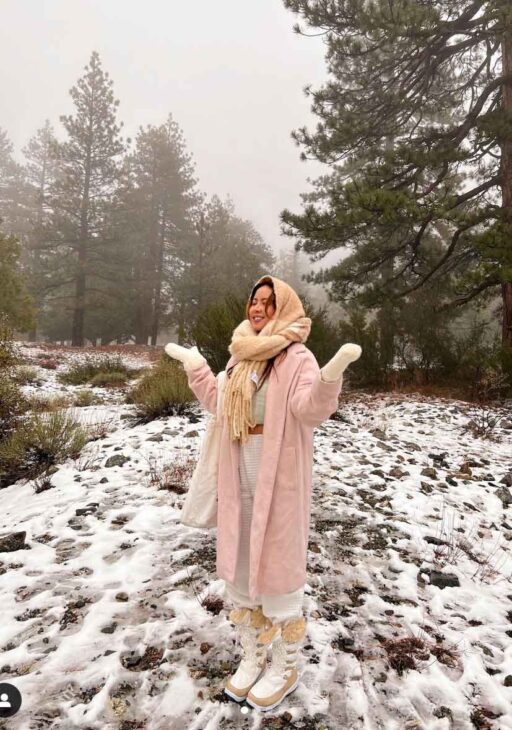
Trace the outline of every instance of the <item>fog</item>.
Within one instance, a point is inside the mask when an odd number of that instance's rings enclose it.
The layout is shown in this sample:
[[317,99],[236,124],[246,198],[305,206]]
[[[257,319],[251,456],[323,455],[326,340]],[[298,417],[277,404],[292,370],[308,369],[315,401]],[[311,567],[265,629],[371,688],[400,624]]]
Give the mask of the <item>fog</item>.
[[194,158],[200,190],[232,198],[238,214],[251,220],[268,244],[275,248],[290,248],[293,242],[280,235],[279,214],[284,207],[300,210],[300,194],[308,189],[307,177],[315,178],[323,168],[317,163],[299,161],[300,150],[289,136],[293,128],[316,123],[302,88],[309,83],[318,86],[325,77],[322,37],[303,38],[292,31],[297,16],[284,9],[280,0],[216,0],[194,0],[190,2],[147,0],[143,3],[125,0],[3,0],[0,28],[0,71],[3,102],[0,121],[15,146],[16,156],[21,160],[21,148],[48,117],[60,138],[64,136],[58,115],[74,112],[69,90],[82,74],[93,50],[97,50],[114,83],[114,94],[120,101],[118,119],[124,121],[123,135],[133,137],[140,125],[163,123],[170,111],[182,129],[190,152]]

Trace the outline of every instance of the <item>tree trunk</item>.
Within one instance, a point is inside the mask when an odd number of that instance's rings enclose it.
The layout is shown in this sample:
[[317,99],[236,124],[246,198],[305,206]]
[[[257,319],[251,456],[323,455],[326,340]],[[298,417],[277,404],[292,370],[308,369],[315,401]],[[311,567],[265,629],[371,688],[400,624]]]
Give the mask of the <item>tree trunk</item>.
[[[507,216],[507,220],[512,223],[512,138],[508,137],[503,144],[502,151],[502,205]],[[502,344],[504,348],[512,348],[512,282],[502,282],[503,315],[502,320]],[[503,75],[512,76],[512,27],[506,33],[502,46],[503,68]],[[503,85],[503,109],[512,115],[512,80]]]
[[151,338],[151,345],[156,346],[160,321],[161,307],[161,298],[164,258],[165,236],[165,228],[163,220],[160,225],[160,239],[158,247],[158,252],[157,267],[155,277],[155,293],[153,315]]

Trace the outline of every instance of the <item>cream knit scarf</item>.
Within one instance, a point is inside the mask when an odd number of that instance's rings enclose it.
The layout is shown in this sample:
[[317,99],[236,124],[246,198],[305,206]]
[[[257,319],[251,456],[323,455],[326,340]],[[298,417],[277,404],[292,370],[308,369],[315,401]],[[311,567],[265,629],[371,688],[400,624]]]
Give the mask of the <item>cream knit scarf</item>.
[[311,319],[305,316],[303,305],[293,288],[278,278],[266,275],[260,278],[254,286],[260,283],[273,283],[276,302],[276,312],[259,333],[254,330],[249,319],[243,320],[233,331],[229,352],[239,361],[235,365],[230,378],[226,380],[223,404],[223,414],[228,420],[231,440],[240,439],[242,444],[248,440],[248,428],[255,425],[252,414],[252,397],[268,359],[278,354],[292,342],[306,342],[311,328]]

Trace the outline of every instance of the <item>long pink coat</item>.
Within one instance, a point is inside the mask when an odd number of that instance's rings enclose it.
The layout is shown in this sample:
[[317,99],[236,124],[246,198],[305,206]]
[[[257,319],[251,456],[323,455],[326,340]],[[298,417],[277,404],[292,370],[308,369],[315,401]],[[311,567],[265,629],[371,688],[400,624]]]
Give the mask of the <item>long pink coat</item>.
[[[291,343],[284,359],[276,360],[270,374],[265,406],[262,454],[254,500],[250,540],[250,567],[249,590],[251,599],[263,594],[281,594],[296,590],[306,582],[307,549],[309,532],[313,459],[313,429],[336,411],[342,384],[340,380],[328,383],[321,380],[319,366],[313,353],[301,343]],[[218,477],[217,574],[221,578],[234,583],[240,531],[239,527],[241,507],[239,472],[239,442],[230,440],[226,421],[222,427]],[[217,379],[206,362],[200,367],[188,372],[189,385],[203,407],[215,414]],[[226,365],[226,369],[238,361],[233,355]]]

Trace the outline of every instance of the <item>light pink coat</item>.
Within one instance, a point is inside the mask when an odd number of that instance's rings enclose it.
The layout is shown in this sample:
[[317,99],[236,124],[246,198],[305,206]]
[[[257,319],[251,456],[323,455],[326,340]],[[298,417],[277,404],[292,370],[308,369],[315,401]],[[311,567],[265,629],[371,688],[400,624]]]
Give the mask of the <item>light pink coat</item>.
[[[313,457],[313,429],[336,411],[342,380],[328,383],[321,380],[319,366],[313,353],[301,343],[291,343],[284,359],[275,362],[270,374],[265,406],[262,454],[256,487],[251,528],[249,593],[251,598],[264,594],[274,595],[294,591],[306,583],[307,544],[309,535]],[[239,527],[241,508],[239,472],[239,442],[230,440],[226,421],[222,427],[218,477],[217,574],[221,578],[234,583],[240,531]],[[217,380],[207,363],[187,373],[189,385],[203,407],[215,414]],[[233,355],[226,365],[226,369],[238,361]]]

